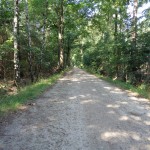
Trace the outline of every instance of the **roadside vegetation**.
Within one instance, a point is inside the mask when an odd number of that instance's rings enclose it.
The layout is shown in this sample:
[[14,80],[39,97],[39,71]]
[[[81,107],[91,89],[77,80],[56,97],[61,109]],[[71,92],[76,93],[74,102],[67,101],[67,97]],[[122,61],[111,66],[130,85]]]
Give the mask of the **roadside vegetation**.
[[34,101],[37,97],[41,95],[46,89],[50,87],[54,84],[55,84],[58,79],[62,76],[63,76],[64,72],[68,71],[70,69],[66,69],[66,70],[59,73],[55,74],[50,77],[46,79],[42,79],[37,82],[30,85],[24,87],[17,91],[17,93],[13,95],[4,95],[0,100],[0,116],[4,116],[5,115],[9,112],[12,112],[18,110],[19,107],[25,104],[26,104],[32,100]]
[[128,82],[125,82],[115,79],[102,75],[98,72],[94,70],[92,70],[89,68],[84,68],[84,70],[92,74],[93,74],[99,78],[109,82],[109,83],[114,84],[114,85],[119,87],[120,88],[124,89],[125,90],[129,90],[129,91],[137,93],[137,96],[145,98],[150,99],[150,85],[145,84],[141,84],[137,86],[135,86]]

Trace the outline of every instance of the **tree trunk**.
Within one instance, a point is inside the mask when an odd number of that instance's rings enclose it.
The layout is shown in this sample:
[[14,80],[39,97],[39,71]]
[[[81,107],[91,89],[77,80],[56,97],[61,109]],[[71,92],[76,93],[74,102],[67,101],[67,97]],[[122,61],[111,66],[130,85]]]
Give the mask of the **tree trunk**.
[[32,58],[31,43],[31,37],[30,26],[29,17],[28,4],[28,0],[25,0],[25,4],[26,8],[25,6],[26,18],[26,25],[27,29],[28,41],[28,45],[29,51],[28,49],[29,53],[28,51],[28,56],[29,70],[31,82],[34,82],[33,67]]
[[115,60],[115,66],[116,76],[118,79],[119,75],[119,64],[118,63],[119,59],[119,55],[118,52],[119,54],[118,49],[117,42],[118,44],[118,12],[116,8],[115,19],[115,30],[114,34],[115,44],[115,51],[114,55],[116,59]]
[[136,46],[137,32],[137,16],[138,4],[138,0],[134,0],[134,4],[133,13],[133,28],[132,39],[134,48],[134,52],[136,50]]
[[137,67],[137,62],[138,64],[137,58],[138,54],[137,47],[137,16],[138,4],[138,0],[134,0],[133,2],[134,4],[133,8],[133,12],[132,27],[132,31],[133,29],[132,34],[132,41],[131,50],[130,63],[129,61],[130,65],[129,63],[130,68],[129,73],[130,71],[130,79],[134,85],[135,81],[136,83],[136,78],[135,74],[138,68]]
[[67,44],[67,51],[66,60],[66,64],[69,68],[70,64],[70,49],[71,51],[70,44],[70,35],[68,35]]
[[63,36],[64,32],[64,7],[63,9],[64,5],[63,7],[64,3],[64,0],[60,0],[60,7],[59,14],[58,18],[59,16],[58,27],[58,38],[59,52],[58,57],[59,55],[59,67],[62,68],[64,67],[64,55],[63,42],[63,38],[64,34]]
[[43,37],[42,41],[43,40],[41,52],[40,65],[40,75],[42,71],[43,58],[44,52],[46,48],[46,28],[47,14],[48,4],[48,0],[45,1],[45,6],[44,7],[45,9],[43,13],[43,22],[42,35],[42,39]]
[[137,16],[138,4],[138,0],[134,0],[133,14],[132,27],[133,28],[132,35],[132,51],[131,55],[133,60],[135,59],[136,51],[136,46],[137,32]]
[[13,28],[14,38],[14,77],[15,85],[18,86],[18,84],[20,81],[20,71],[19,56],[19,47],[18,49],[19,45],[18,43],[19,29],[19,5],[18,7],[19,3],[19,0],[14,0],[14,24]]

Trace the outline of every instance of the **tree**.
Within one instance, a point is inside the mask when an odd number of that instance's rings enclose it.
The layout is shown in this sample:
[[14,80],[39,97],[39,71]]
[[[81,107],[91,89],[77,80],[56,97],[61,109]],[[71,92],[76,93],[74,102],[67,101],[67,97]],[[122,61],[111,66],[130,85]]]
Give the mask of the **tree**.
[[40,65],[40,73],[42,71],[43,57],[46,47],[46,27],[47,23],[46,25],[47,21],[48,13],[47,14],[48,8],[48,0],[46,0],[44,3],[43,18],[42,33],[42,41],[43,39],[42,44],[41,52]]
[[131,78],[132,82],[135,82],[135,72],[139,69],[137,64],[138,62],[137,58],[136,56],[138,55],[137,44],[137,18],[138,4],[138,0],[134,0],[133,3],[133,11],[132,26],[132,33],[131,37],[132,35],[131,48],[131,56],[130,60],[131,66],[130,64],[131,69],[129,70],[131,73]]
[[33,70],[32,59],[33,59],[32,56],[32,52],[31,47],[32,49],[31,42],[32,42],[31,39],[31,34],[30,30],[31,30],[29,18],[28,5],[28,0],[25,0],[25,6],[26,20],[27,33],[28,39],[28,57],[29,69],[31,82],[35,81],[34,80]]
[[58,56],[59,54],[59,67],[62,68],[64,67],[64,51],[63,44],[64,30],[64,0],[60,0],[59,6],[57,7],[59,7],[58,10],[58,45],[59,49],[58,54],[59,52]]
[[13,32],[14,30],[14,73],[15,83],[18,87],[18,83],[20,82],[20,69],[19,54],[19,43],[18,38],[19,40],[18,36],[19,38],[19,0],[14,0],[14,25],[13,30],[14,28]]

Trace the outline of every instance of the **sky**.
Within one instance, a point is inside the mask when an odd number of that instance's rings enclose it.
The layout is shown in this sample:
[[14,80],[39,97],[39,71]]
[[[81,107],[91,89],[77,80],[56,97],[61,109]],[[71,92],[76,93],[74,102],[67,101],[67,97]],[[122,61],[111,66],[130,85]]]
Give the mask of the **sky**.
[[[148,3],[143,5],[143,6],[138,8],[138,17],[141,17],[142,16],[142,12],[147,9],[150,8],[150,2],[148,2]],[[132,14],[133,12],[133,6],[130,5],[128,8],[128,12]]]
[[138,10],[138,17],[140,17],[141,16],[143,11],[149,8],[150,8],[150,2],[146,4],[145,4],[140,8]]

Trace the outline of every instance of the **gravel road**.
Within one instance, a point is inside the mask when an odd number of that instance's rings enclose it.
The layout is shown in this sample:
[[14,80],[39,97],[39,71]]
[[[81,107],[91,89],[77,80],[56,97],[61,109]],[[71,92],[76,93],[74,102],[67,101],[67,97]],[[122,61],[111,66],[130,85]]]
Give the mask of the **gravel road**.
[[16,114],[16,116],[7,124],[5,123],[1,125],[0,132],[0,150],[150,150],[150,102],[143,98],[138,98],[134,96],[134,93],[130,93],[122,90],[104,81],[77,68],[72,69],[66,76],[60,79],[53,87],[48,90],[39,98],[35,101],[35,105],[29,105],[22,107],[23,110]]

